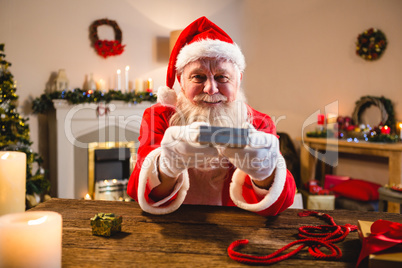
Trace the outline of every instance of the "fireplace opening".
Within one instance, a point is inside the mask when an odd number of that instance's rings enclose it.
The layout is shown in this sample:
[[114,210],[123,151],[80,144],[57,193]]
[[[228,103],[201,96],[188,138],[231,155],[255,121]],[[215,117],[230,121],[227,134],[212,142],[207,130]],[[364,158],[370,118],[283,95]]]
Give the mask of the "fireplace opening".
[[95,181],[106,180],[113,178],[119,180],[128,179],[130,170],[129,162],[131,157],[129,148],[112,148],[110,149],[97,149],[94,151],[95,157]]
[[135,164],[135,151],[134,142],[111,142],[101,143],[95,142],[88,145],[88,183],[89,195],[92,199],[101,200],[126,201],[130,201],[131,199],[126,193],[128,180]]

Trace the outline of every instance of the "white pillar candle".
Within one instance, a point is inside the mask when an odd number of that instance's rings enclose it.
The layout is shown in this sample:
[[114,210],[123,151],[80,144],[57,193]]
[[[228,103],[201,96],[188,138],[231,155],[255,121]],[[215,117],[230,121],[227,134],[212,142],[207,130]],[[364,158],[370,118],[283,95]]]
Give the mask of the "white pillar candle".
[[135,89],[136,93],[143,92],[144,90],[144,81],[141,79],[136,79],[135,82]]
[[130,68],[131,67],[127,66],[125,68],[125,88],[126,92],[129,92],[129,75],[128,73]]
[[32,212],[14,213],[0,217],[0,267],[47,267],[51,268],[56,267],[61,267],[62,237],[62,216],[56,212],[44,211],[36,211]]
[[0,154],[0,216],[5,214],[25,211],[26,189],[26,154],[22,152],[16,152],[2,151]]
[[117,90],[121,90],[121,71],[119,68],[117,71]]

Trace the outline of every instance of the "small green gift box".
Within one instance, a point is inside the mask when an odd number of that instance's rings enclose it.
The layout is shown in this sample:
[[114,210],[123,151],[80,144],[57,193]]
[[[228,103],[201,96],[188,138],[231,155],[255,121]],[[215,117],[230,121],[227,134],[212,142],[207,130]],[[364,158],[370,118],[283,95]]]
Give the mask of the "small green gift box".
[[110,236],[117,232],[121,231],[122,220],[122,216],[117,216],[113,213],[97,213],[92,219],[91,217],[92,234],[94,235],[105,236]]

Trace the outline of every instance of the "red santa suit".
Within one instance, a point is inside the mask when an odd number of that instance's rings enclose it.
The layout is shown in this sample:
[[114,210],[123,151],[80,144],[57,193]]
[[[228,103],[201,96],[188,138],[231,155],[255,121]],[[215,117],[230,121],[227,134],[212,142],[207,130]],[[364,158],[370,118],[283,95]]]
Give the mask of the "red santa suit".
[[[143,117],[139,137],[140,145],[138,149],[136,166],[130,178],[127,191],[130,196],[136,200],[144,211],[154,214],[164,214],[172,212],[179,208],[181,204],[198,204],[231,206],[235,205],[243,209],[255,212],[265,216],[278,214],[293,204],[296,189],[293,177],[286,167],[284,158],[280,155],[277,160],[274,180],[269,190],[260,189],[253,183],[248,175],[230,164],[223,175],[218,180],[214,181],[208,178],[208,172],[198,172],[193,169],[186,170],[179,176],[175,188],[171,194],[163,200],[156,202],[149,197],[151,190],[159,184],[157,163],[161,151],[160,144],[165,131],[169,126],[169,120],[175,111],[171,106],[157,104],[145,110]],[[253,119],[252,124],[257,130],[276,135],[276,130],[273,122],[270,117],[248,107]]]
[[[285,161],[281,155],[277,157],[274,180],[269,190],[264,190],[255,186],[248,175],[228,162],[228,167],[221,169],[198,169],[190,168],[185,170],[178,177],[173,192],[165,198],[156,202],[149,197],[152,189],[159,185],[158,170],[159,156],[162,150],[160,146],[163,136],[169,125],[169,120],[175,112],[174,106],[178,97],[173,87],[175,82],[187,64],[203,58],[216,58],[230,62],[235,65],[239,73],[243,73],[245,68],[245,59],[240,49],[227,33],[205,17],[201,17],[186,27],[179,36],[171,53],[167,71],[166,86],[160,87],[157,92],[158,100],[161,104],[157,104],[146,110],[143,116],[139,139],[140,143],[137,154],[137,162],[128,184],[128,194],[136,200],[144,211],[155,214],[164,214],[172,212],[179,208],[182,203],[231,206],[235,205],[243,209],[266,215],[276,215],[293,204],[296,187],[292,175],[287,171]],[[248,113],[252,116],[252,124],[257,130],[276,135],[275,126],[270,117],[249,107]],[[222,172],[217,175],[215,171]]]

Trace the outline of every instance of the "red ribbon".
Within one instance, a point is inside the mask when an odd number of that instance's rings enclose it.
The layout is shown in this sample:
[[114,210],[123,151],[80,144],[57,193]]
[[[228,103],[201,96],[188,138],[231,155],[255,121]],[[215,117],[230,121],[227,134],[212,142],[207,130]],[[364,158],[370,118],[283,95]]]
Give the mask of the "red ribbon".
[[371,229],[371,233],[369,237],[363,238],[362,244],[362,248],[356,267],[360,265],[363,260],[371,254],[377,253],[382,251],[393,247],[397,245],[402,244],[402,224],[395,222],[388,221],[384,220],[377,220],[372,224]]
[[[244,239],[235,241],[228,247],[228,254],[233,260],[247,264],[272,264],[287,259],[300,252],[303,248],[307,247],[310,254],[317,259],[336,260],[342,258],[342,253],[338,246],[335,245],[336,242],[343,241],[350,231],[356,231],[358,227],[348,224],[341,226],[336,224],[330,215],[313,211],[304,211],[297,214],[301,217],[310,216],[317,216],[329,223],[329,225],[311,226],[303,226],[299,228],[299,240],[292,242],[271,254],[264,256],[260,256],[244,254],[236,251],[236,248],[248,244],[248,240]],[[326,247],[332,254],[327,254],[321,251],[319,247]],[[299,245],[298,247],[288,253],[284,254],[285,251],[295,246],[295,245]]]

